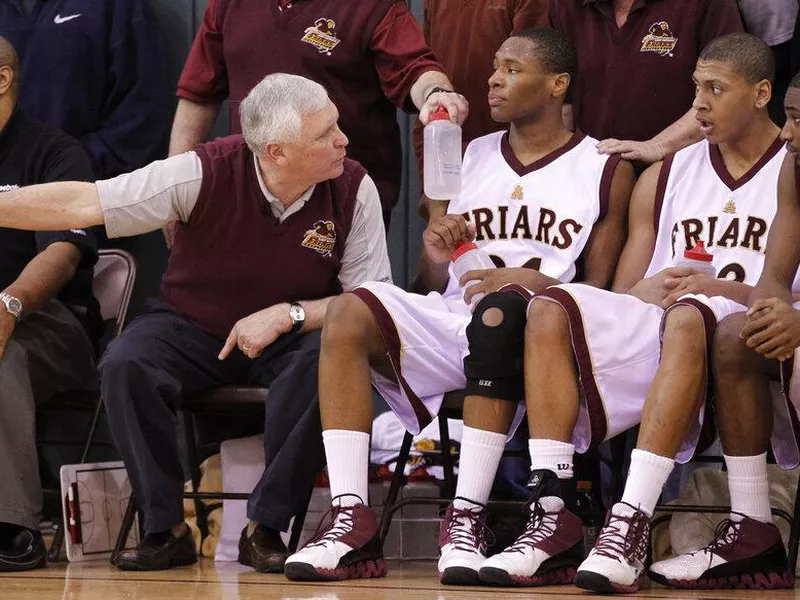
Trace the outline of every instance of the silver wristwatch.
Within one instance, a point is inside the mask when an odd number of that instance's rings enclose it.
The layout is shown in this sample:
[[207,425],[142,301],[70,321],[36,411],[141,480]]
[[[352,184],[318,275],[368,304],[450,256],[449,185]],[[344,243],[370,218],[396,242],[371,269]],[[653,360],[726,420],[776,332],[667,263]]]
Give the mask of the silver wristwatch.
[[304,308],[297,301],[290,304],[289,315],[292,321],[292,325],[291,332],[293,333],[299,331],[303,327],[306,316]]
[[7,311],[19,320],[22,316],[23,308],[21,301],[17,298],[5,292],[0,292],[0,299],[5,305]]

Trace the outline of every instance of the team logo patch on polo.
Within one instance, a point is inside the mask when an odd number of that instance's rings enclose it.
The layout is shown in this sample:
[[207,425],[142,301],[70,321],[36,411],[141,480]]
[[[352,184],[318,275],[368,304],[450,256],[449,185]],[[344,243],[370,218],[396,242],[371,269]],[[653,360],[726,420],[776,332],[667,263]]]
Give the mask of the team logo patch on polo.
[[642,40],[641,52],[654,52],[662,56],[673,56],[673,52],[678,42],[678,38],[674,37],[671,32],[668,24],[665,20],[652,24],[647,34]]
[[335,31],[335,23],[332,19],[324,18],[320,18],[315,21],[314,25],[305,29],[305,33],[301,39],[304,42],[316,47],[319,52],[330,55],[331,51],[340,43]]
[[307,230],[304,235],[302,246],[312,249],[324,256],[330,256],[335,245],[336,239],[335,227],[333,222],[320,220],[315,223],[312,229]]

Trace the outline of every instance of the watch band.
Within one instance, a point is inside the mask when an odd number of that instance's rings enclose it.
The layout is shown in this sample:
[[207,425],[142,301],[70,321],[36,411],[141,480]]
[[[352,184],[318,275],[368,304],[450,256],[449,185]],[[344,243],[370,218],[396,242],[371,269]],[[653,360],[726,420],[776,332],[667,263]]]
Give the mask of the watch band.
[[452,90],[436,86],[427,95],[425,99],[427,101],[431,95],[438,92],[449,93],[457,93],[453,90]]
[[0,301],[5,305],[6,311],[18,320],[21,319],[23,310],[21,301],[17,298],[6,292],[0,292]]

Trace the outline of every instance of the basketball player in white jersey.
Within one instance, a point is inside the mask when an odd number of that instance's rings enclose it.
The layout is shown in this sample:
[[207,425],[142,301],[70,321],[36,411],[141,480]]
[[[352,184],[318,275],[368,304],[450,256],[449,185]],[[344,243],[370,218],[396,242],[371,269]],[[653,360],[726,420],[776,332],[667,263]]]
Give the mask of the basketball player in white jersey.
[[[525,531],[509,549],[486,560],[478,573],[483,581],[504,585],[536,585],[572,579],[581,587],[603,592],[637,591],[649,540],[650,516],[684,439],[690,456],[699,433],[699,412],[705,396],[708,346],[716,320],[703,299],[720,295],[744,303],[760,274],[769,226],[775,214],[778,173],[785,152],[767,112],[774,68],[769,47],[753,36],[738,34],[715,39],[702,53],[694,73],[697,89],[694,108],[706,139],[648,168],[637,183],[631,204],[629,234],[611,292],[579,284],[556,285],[536,296],[529,309],[525,343],[525,388],[531,438],[531,514]],[[593,551],[575,571],[581,540],[580,522],[570,510],[573,454],[635,426],[643,421],[622,502],[613,506]],[[701,239],[713,254],[713,263],[722,279],[671,266]]]
[[[749,587],[792,587],[794,576],[785,556],[781,536],[772,523],[766,456],[771,436],[773,453],[777,463],[784,468],[796,468],[800,462],[798,417],[800,413],[800,358],[795,354],[800,342],[800,309],[792,295],[799,291],[796,279],[800,257],[800,128],[800,74],[791,83],[785,98],[786,122],[781,134],[790,152],[784,160],[778,187],[778,212],[770,232],[764,270],[750,298],[749,311],[740,305],[717,303],[715,314],[733,313],[718,324],[715,336],[713,359],[714,366],[716,419],[727,467],[731,506],[730,518],[709,546],[696,552],[656,563],[650,567],[650,578],[672,587],[684,588]],[[770,379],[783,385],[783,393],[770,392]]]
[[[463,360],[467,352],[466,330],[472,316],[469,304],[477,291],[490,292],[510,283],[535,291],[575,278],[577,259],[583,260],[585,281],[598,286],[608,286],[622,247],[633,173],[630,163],[596,153],[596,141],[563,128],[560,111],[576,65],[575,51],[565,37],[551,29],[527,30],[508,39],[495,54],[495,71],[489,81],[489,101],[494,120],[511,124],[509,130],[473,140],[464,156],[462,193],[450,202],[448,213],[433,220],[423,234],[423,256],[414,289],[428,295],[415,294],[381,283],[367,284],[344,296],[327,310],[320,366],[321,416],[333,505],[332,520],[317,538],[287,560],[284,573],[292,580],[331,580],[385,575],[376,515],[368,505],[367,477],[372,409],[371,381],[410,432],[419,432],[438,412],[445,392],[465,388]],[[465,295],[450,269],[450,256],[457,246],[472,239],[495,259],[500,268],[468,273],[465,279],[479,280]],[[466,428],[462,442],[461,465],[467,463],[482,445],[479,432]],[[458,533],[471,536],[473,522],[466,518],[457,524]],[[444,581],[448,557],[444,548],[440,569]],[[476,315],[484,311],[483,300],[475,308]],[[472,568],[472,577],[477,582],[477,569]]]

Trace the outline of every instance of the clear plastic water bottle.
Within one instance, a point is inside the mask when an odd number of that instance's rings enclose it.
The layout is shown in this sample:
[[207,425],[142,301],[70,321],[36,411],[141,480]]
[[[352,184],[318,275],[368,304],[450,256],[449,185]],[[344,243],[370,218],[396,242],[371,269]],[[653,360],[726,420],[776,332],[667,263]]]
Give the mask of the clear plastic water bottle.
[[598,536],[604,522],[604,518],[602,510],[599,504],[595,499],[592,489],[592,482],[588,480],[578,480],[576,484],[575,509],[575,513],[582,519],[583,525],[583,540],[585,555],[594,548]]
[[450,200],[459,194],[461,189],[462,143],[462,132],[460,126],[450,121],[448,111],[441,107],[429,115],[429,122],[424,129],[424,168],[423,179],[425,195],[429,198],[437,200]]
[[[451,256],[453,272],[453,275],[458,282],[464,274],[472,270],[479,270],[492,269],[496,267],[490,256],[473,242],[464,242],[455,249]],[[479,293],[473,296],[470,303],[470,308],[473,308],[485,294]],[[477,282],[476,280],[469,280],[461,287],[465,293],[467,288]]]
[[706,274],[712,277],[716,277],[716,269],[712,263],[713,257],[706,249],[702,240],[698,240],[695,246],[691,249],[684,250],[683,258],[677,261],[676,267],[688,267],[693,269],[700,273]]

